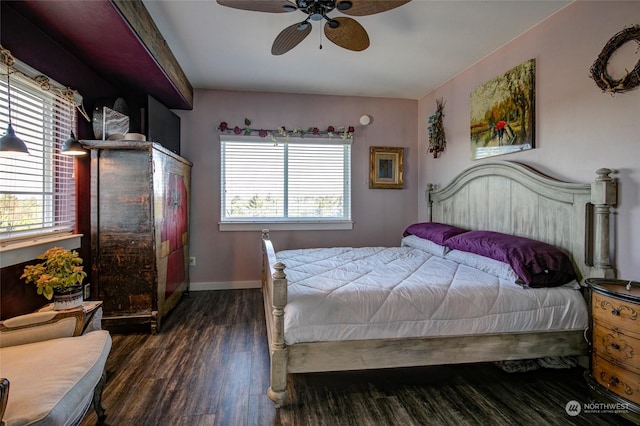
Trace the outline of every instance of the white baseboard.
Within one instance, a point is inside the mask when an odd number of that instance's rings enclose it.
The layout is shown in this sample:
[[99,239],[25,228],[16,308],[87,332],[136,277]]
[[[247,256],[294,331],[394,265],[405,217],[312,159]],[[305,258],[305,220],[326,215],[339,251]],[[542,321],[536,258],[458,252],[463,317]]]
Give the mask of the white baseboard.
[[223,282],[204,282],[190,283],[189,287],[189,291],[202,291],[219,290],[242,289],[246,289],[261,288],[261,281],[257,280],[255,281],[245,281]]

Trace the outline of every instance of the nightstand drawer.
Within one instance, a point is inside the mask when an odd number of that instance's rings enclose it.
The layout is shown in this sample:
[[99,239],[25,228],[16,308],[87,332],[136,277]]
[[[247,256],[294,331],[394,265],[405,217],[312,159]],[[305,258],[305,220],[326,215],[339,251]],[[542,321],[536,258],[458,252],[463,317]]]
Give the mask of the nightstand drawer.
[[592,299],[592,311],[594,322],[602,321],[619,328],[629,330],[629,332],[640,336],[640,317],[638,305],[627,301],[611,297],[595,292],[594,291]]
[[612,328],[600,323],[595,323],[593,330],[593,352],[608,361],[621,367],[629,369],[634,372],[640,374],[640,340],[634,338],[622,332],[616,327]]
[[596,380],[600,384],[610,391],[630,401],[640,404],[640,374],[635,374],[608,362],[598,355],[592,355],[592,365],[593,371],[592,375]]

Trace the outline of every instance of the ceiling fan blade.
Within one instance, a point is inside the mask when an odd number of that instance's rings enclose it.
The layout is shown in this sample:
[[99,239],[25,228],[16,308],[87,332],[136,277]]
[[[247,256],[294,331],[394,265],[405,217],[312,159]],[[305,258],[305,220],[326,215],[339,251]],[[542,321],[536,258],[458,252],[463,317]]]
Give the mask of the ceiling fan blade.
[[223,6],[244,10],[274,13],[279,13],[292,11],[297,9],[296,5],[290,1],[286,0],[217,0],[217,3]]
[[338,17],[332,20],[339,22],[339,26],[333,29],[328,21],[324,27],[324,33],[328,39],[337,45],[346,49],[354,51],[361,51],[366,49],[369,47],[370,43],[368,35],[365,29],[354,19],[346,17]]
[[375,14],[393,9],[408,3],[411,0],[352,0],[352,6],[346,10],[341,10],[342,13],[352,16],[363,16]]
[[271,53],[274,55],[281,55],[287,52],[296,46],[310,34],[312,27],[310,23],[306,22],[306,26],[302,29],[298,29],[302,23],[297,23],[290,26],[281,31],[274,41],[272,46]]

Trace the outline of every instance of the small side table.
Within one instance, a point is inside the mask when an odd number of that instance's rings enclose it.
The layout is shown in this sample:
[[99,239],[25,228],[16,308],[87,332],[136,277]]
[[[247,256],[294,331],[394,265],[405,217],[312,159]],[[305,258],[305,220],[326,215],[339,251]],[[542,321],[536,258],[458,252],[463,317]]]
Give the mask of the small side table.
[[[88,332],[101,329],[102,313],[102,309],[103,301],[84,301],[82,306],[85,316],[85,320],[83,328],[82,334],[88,333]],[[36,312],[41,312],[53,310],[54,303],[50,303],[37,310]]]
[[585,281],[590,291],[591,325],[591,355],[590,370],[584,375],[594,398],[605,403],[615,405],[621,416],[640,424],[640,287],[639,282],[615,279],[590,278]]

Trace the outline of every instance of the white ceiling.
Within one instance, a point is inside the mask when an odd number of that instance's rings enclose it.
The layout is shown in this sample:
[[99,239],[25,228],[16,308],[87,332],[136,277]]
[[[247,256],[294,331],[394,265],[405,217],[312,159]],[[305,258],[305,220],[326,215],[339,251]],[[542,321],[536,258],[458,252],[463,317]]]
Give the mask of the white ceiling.
[[[219,89],[419,99],[453,77],[567,5],[570,1],[543,0],[475,1],[450,0],[446,1],[416,0],[390,11],[371,16],[353,17],[368,31],[371,46],[360,53],[338,47],[325,38],[320,23],[314,22],[311,34],[295,48],[281,56],[271,56],[272,41],[285,27],[303,20],[305,16],[299,11],[275,14],[234,9],[220,5],[213,1],[144,0],[145,5],[195,89]],[[333,11],[330,16],[341,16],[341,12]],[[323,49],[319,49],[321,36]]]

